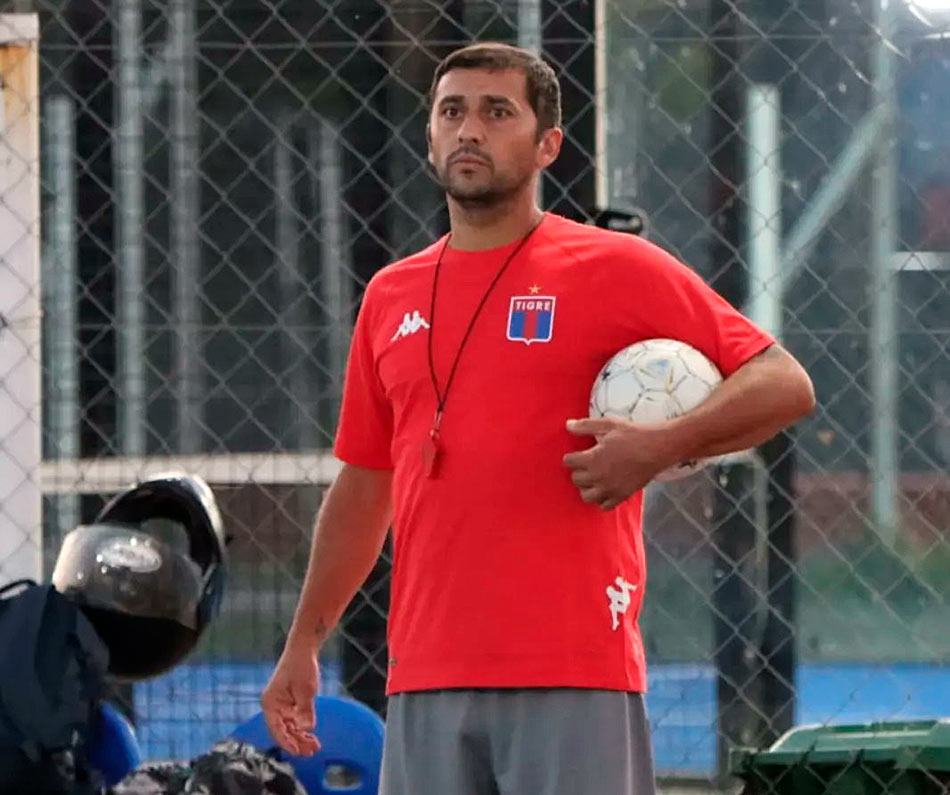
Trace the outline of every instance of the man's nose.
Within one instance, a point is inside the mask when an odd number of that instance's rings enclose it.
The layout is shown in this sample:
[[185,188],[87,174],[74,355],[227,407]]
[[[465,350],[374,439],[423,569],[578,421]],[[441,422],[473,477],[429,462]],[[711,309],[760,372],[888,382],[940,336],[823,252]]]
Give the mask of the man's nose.
[[466,114],[458,128],[458,140],[461,142],[479,142],[484,140],[485,134],[485,129],[483,124],[476,114]]

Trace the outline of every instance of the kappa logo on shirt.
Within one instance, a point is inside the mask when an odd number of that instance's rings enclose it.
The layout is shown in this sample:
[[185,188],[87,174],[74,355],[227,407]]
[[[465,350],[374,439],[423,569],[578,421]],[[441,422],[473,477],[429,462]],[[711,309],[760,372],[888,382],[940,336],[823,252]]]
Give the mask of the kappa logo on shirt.
[[403,337],[407,337],[423,329],[430,329],[430,325],[421,315],[419,310],[415,310],[411,315],[407,312],[397,330],[391,339],[391,343]]
[[609,600],[609,609],[611,614],[612,624],[612,629],[617,630],[620,625],[619,615],[626,613],[632,602],[631,593],[637,589],[637,585],[628,582],[621,576],[617,576],[615,579],[616,588],[611,585],[606,586],[606,594]]

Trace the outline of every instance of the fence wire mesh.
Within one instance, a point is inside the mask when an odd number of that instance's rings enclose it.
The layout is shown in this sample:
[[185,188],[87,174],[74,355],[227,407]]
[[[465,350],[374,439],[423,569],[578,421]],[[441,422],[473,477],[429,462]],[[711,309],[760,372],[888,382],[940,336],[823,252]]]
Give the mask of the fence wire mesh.
[[[659,774],[720,779],[729,746],[765,746],[793,724],[916,718],[950,712],[947,636],[950,492],[950,50],[950,17],[929,3],[858,0],[525,0],[253,2],[242,0],[41,0],[0,4],[2,11],[38,13],[39,94],[17,104],[9,54],[3,56],[6,139],[21,113],[39,113],[38,161],[9,149],[0,205],[13,209],[38,174],[42,213],[4,225],[0,346],[1,579],[10,579],[39,558],[48,574],[64,532],[92,516],[117,483],[169,462],[187,465],[212,481],[234,537],[229,591],[222,615],[188,665],[127,695],[147,749],[160,756],[184,755],[249,715],[286,631],[306,564],[313,518],[331,470],[319,454],[332,440],[349,335],[364,284],[380,266],[428,243],[447,227],[442,198],[427,172],[425,94],[436,62],[472,40],[502,40],[539,49],[559,75],[564,93],[566,145],[542,185],[545,208],[587,220],[603,208],[643,211],[649,237],[680,256],[738,307],[777,295],[780,338],[812,374],[820,403],[814,415],[749,458],[648,493],[646,523],[650,585],[642,622],[651,668],[649,704]],[[325,655],[327,687],[347,690],[382,711],[389,557],[386,552]],[[751,95],[765,86],[777,111],[774,150],[752,124]],[[41,242],[40,279],[23,287],[23,239]],[[14,375],[31,366],[43,377],[27,405]],[[42,531],[15,491],[42,493]],[[21,332],[40,320],[30,301],[42,309],[42,342]],[[774,245],[767,278],[760,269],[762,240]],[[43,463],[22,452],[41,435]],[[759,202],[772,185],[775,207]]]

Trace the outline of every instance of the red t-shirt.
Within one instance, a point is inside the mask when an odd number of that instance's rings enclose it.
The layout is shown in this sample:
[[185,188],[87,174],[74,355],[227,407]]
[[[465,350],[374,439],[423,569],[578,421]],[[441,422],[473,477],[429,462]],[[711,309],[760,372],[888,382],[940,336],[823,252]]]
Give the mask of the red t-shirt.
[[[645,691],[645,655],[638,625],[645,580],[641,493],[609,513],[583,502],[561,460],[566,452],[590,447],[595,440],[568,434],[566,419],[587,417],[590,389],[600,368],[615,352],[638,340],[661,337],[685,340],[709,356],[726,376],[773,342],[672,256],[643,239],[580,224],[549,214],[510,264],[485,303],[462,354],[441,422],[442,455],[438,479],[425,478],[422,450],[437,407],[427,355],[434,267],[442,242],[380,270],[368,285],[352,341],[335,452],[339,460],[365,468],[394,468],[394,557],[389,625],[388,692],[467,687],[573,687]],[[472,314],[502,264],[517,243],[477,253],[446,249],[439,280],[433,341],[435,370],[442,390]]]

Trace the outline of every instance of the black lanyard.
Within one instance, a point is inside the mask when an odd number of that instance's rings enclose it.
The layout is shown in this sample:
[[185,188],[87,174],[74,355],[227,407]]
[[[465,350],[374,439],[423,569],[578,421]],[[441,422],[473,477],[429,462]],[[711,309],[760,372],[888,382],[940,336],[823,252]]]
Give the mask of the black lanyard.
[[426,469],[426,475],[431,478],[437,477],[440,457],[442,450],[440,442],[440,427],[446,403],[462,354],[476,322],[493,290],[515,257],[525,245],[544,219],[543,214],[542,217],[519,242],[503,263],[489,285],[476,308],[464,334],[454,358],[444,390],[440,390],[434,364],[433,339],[435,328],[435,312],[438,281],[444,254],[451,239],[451,233],[447,238],[441,249],[435,266],[431,296],[429,320],[430,327],[427,340],[429,371],[437,402],[437,407],[432,426],[423,445],[423,459]]

